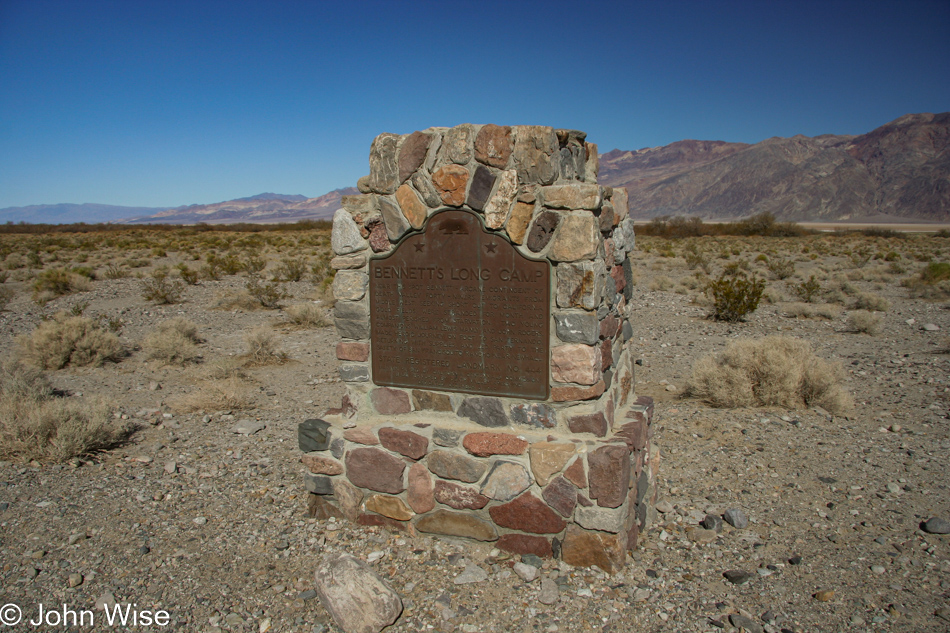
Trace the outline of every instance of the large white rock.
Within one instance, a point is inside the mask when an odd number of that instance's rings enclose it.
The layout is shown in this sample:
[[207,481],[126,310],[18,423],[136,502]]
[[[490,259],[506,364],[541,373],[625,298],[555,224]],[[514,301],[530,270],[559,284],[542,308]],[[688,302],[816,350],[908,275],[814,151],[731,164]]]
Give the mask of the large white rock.
[[402,600],[391,586],[365,563],[351,555],[343,553],[326,557],[315,573],[315,589],[322,604],[345,633],[377,633],[394,622],[402,612]]

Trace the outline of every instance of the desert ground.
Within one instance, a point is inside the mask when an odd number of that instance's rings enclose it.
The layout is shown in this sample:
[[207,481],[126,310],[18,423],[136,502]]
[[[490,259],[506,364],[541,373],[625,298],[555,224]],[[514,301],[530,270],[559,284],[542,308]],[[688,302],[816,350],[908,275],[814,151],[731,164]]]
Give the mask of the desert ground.
[[[511,569],[516,559],[490,546],[311,519],[307,515],[295,426],[339,404],[344,388],[337,378],[334,332],[327,319],[329,230],[243,232],[184,229],[0,235],[0,360],[47,366],[43,373],[55,390],[23,409],[23,417],[55,404],[98,417],[101,449],[84,454],[80,438],[48,448],[44,442],[12,435],[12,388],[4,387],[0,431],[0,605],[16,604],[25,620],[9,630],[27,630],[40,605],[94,610],[97,630],[104,630],[99,603],[135,603],[137,609],[168,611],[170,624],[126,630],[301,632],[339,631],[313,592],[313,574],[325,554],[346,551],[366,560],[400,593],[405,610],[391,631],[795,631],[950,631],[950,535],[925,532],[920,523],[934,517],[950,521],[947,467],[950,443],[950,281],[940,281],[941,263],[950,262],[950,237],[880,232],[782,237],[638,237],[631,319],[638,368],[636,392],[657,399],[654,440],[661,448],[659,515],[620,574],[536,560],[540,576],[528,582]],[[688,392],[693,365],[735,341],[773,335],[805,339],[819,357],[840,364],[840,383],[855,401],[852,410],[835,414],[819,407],[717,407]],[[706,284],[724,271],[768,280],[761,302],[741,323],[711,320]],[[41,329],[80,327],[96,331],[98,344],[56,370]],[[697,532],[700,521],[737,508],[749,525]],[[557,599],[539,601],[541,577],[556,581]],[[462,573],[474,564],[485,574]]]

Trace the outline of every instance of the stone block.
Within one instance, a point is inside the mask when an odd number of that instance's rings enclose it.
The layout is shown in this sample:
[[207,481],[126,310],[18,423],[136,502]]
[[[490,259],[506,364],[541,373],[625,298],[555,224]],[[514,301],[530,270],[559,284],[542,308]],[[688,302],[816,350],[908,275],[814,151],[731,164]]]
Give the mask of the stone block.
[[349,301],[358,301],[365,296],[368,286],[369,278],[367,274],[363,272],[350,270],[341,270],[336,273],[332,286],[332,292],[335,299]]
[[418,194],[421,196],[428,208],[435,208],[441,205],[441,198],[428,177],[421,172],[417,172],[409,179]]
[[493,465],[491,470],[486,478],[481,490],[482,494],[499,501],[509,501],[528,488],[531,484],[531,479],[524,467],[517,463],[501,461],[497,461]]
[[[633,218],[629,217],[622,220],[621,225],[623,228],[624,242],[623,247],[626,252],[632,252],[635,248],[635,227]],[[619,213],[619,210],[615,202],[615,211]]]
[[[614,187],[611,200],[618,222],[622,222],[629,218],[629,198],[626,188],[618,188]],[[633,240],[633,225],[630,223],[631,235],[630,248],[625,246],[626,250],[632,250],[635,243]]]
[[445,205],[456,207],[461,206],[465,201],[469,173],[467,169],[458,165],[450,164],[442,167],[432,175],[432,182]]
[[602,379],[601,370],[602,360],[600,348],[581,344],[570,344],[556,347],[551,350],[551,372],[552,380],[565,383],[574,383],[582,385],[593,385]]
[[378,436],[382,446],[392,451],[414,460],[420,459],[427,453],[429,442],[427,438],[416,433],[409,431],[401,430],[389,427],[384,427],[378,430]]
[[630,453],[626,446],[614,445],[607,445],[588,454],[588,473],[590,497],[596,500],[599,506],[613,508],[620,506],[623,502],[629,489],[630,475]]
[[328,495],[333,493],[333,485],[330,477],[322,475],[316,475],[309,473],[304,473],[304,485],[306,490],[311,493],[321,495]]
[[486,224],[490,229],[501,229],[506,223],[518,192],[517,173],[513,170],[508,170],[500,173],[494,193],[488,201],[484,208],[484,212]]
[[461,165],[467,164],[472,160],[473,154],[473,147],[475,135],[475,128],[470,124],[464,124],[452,128],[447,131],[444,137],[441,150],[445,159],[450,162]]
[[403,478],[406,465],[404,461],[376,448],[356,448],[347,452],[345,459],[347,478],[356,486],[380,492],[392,494],[398,494],[405,489]]
[[300,450],[306,453],[317,451],[323,451],[328,449],[331,440],[330,427],[329,423],[319,419],[308,419],[303,422],[298,424],[298,445]]
[[606,234],[611,232],[613,230],[615,222],[615,218],[613,206],[608,202],[604,202],[600,210],[598,218],[599,222],[599,228],[601,232]]
[[549,243],[553,237],[561,220],[560,214],[552,211],[543,211],[536,216],[528,234],[525,244],[530,251],[537,253],[542,251]]
[[561,545],[561,559],[566,563],[576,567],[598,567],[606,573],[611,575],[621,570],[624,566],[626,553],[626,535],[611,534],[600,532],[591,532],[572,524],[568,526],[564,539]]
[[391,242],[396,242],[410,229],[410,225],[409,221],[402,211],[394,202],[387,198],[379,198],[379,204],[384,226],[386,231],[387,239]]
[[458,446],[460,440],[464,432],[461,430],[453,429],[437,428],[433,430],[432,436],[434,444],[445,447],[453,447]]
[[498,427],[507,426],[509,422],[501,402],[498,398],[488,397],[469,397],[464,400],[457,411],[459,417],[465,417],[470,419],[482,426],[489,427]]
[[339,477],[333,481],[333,495],[340,509],[349,521],[356,522],[363,497],[362,491],[348,482],[345,478]]
[[599,169],[599,157],[597,144],[587,142],[585,145],[586,154],[585,171],[585,176],[584,180],[589,183],[593,183],[597,182]]
[[413,405],[416,410],[427,410],[449,412],[453,410],[449,396],[447,395],[424,390],[413,389],[411,393]]
[[578,507],[574,515],[574,521],[586,529],[597,530],[617,534],[625,530],[629,507],[627,503],[615,508],[606,508],[598,506]]
[[557,306],[561,308],[579,308],[590,311],[596,310],[600,305],[603,297],[607,274],[603,261],[587,261],[572,263],[563,263],[556,266],[557,283],[556,298]]
[[514,244],[523,244],[527,228],[533,216],[535,205],[532,203],[527,203],[519,201],[514,204],[511,210],[505,226],[509,237]]
[[435,482],[434,489],[434,497],[436,501],[456,509],[465,509],[476,510],[485,507],[490,499],[473,488],[456,484],[446,481],[440,479]]
[[599,397],[604,393],[606,386],[603,380],[590,387],[564,386],[556,386],[551,388],[551,399],[555,402],[564,402],[590,400]]
[[478,457],[486,457],[492,455],[519,455],[524,453],[528,446],[528,442],[514,435],[503,433],[476,432],[466,434],[463,440],[463,446],[470,453]]
[[380,387],[370,391],[370,399],[374,407],[379,414],[386,415],[395,415],[409,413],[411,410],[409,395],[404,391],[387,387]]
[[573,184],[561,184],[546,186],[541,189],[541,196],[544,206],[551,208],[574,210],[596,210],[600,208],[603,201],[601,188],[595,184],[571,183]]
[[488,512],[495,524],[499,526],[536,534],[555,534],[561,532],[566,525],[563,519],[554,512],[549,506],[529,492],[507,503],[491,507]]
[[336,270],[345,270],[362,268],[366,264],[367,260],[366,255],[362,253],[355,253],[357,254],[342,255],[334,257],[330,260],[330,267]]
[[555,235],[550,249],[547,256],[554,261],[570,262],[595,259],[602,242],[598,219],[588,212],[575,212],[568,215],[562,220],[560,228]]
[[584,467],[584,461],[583,457],[577,457],[574,461],[564,472],[564,477],[580,489],[585,489],[588,484],[587,478]]
[[505,169],[512,151],[511,127],[505,126],[500,126],[492,124],[487,124],[482,126],[475,138],[474,148],[476,161],[501,169]]
[[550,484],[546,486],[542,492],[542,496],[545,502],[564,517],[569,519],[577,503],[577,488],[563,477],[558,476],[552,480]]
[[301,457],[301,461],[309,470],[312,474],[333,475],[338,475],[343,473],[343,464],[336,460],[322,455],[318,453],[306,453]]
[[347,255],[364,250],[368,247],[368,243],[363,237],[358,226],[349,213],[343,209],[338,209],[334,214],[333,219],[331,237],[331,246],[334,252],[338,255]]
[[431,511],[435,507],[434,494],[434,489],[430,474],[426,467],[420,463],[415,463],[410,467],[408,475],[407,498],[408,503],[412,510],[420,514]]
[[571,310],[569,311],[555,311],[553,315],[555,322],[556,333],[559,339],[566,343],[580,343],[593,346],[598,340],[600,328],[596,313],[582,310]]
[[417,131],[405,138],[398,150],[398,183],[402,184],[422,165],[426,157],[430,143],[433,135]]
[[515,423],[530,426],[541,428],[555,428],[557,425],[557,414],[556,410],[546,404],[538,403],[526,404],[513,405],[511,408],[511,418]]
[[381,218],[377,218],[372,222],[366,225],[369,231],[368,240],[373,253],[380,253],[387,252],[393,248],[385,224]]
[[513,126],[514,145],[512,155],[514,165],[518,172],[518,176],[521,183],[546,185],[554,182],[558,176],[557,162],[558,158],[558,141],[553,129],[545,126]]
[[475,169],[469,189],[467,199],[467,205],[471,208],[481,212],[484,208],[490,195],[496,179],[495,175],[486,167],[479,165]]
[[376,494],[369,497],[366,501],[364,506],[367,511],[373,512],[400,521],[408,521],[415,515],[400,498],[384,495]]
[[334,307],[334,318],[337,331],[343,338],[359,340],[369,339],[370,331],[369,309],[368,302],[365,298],[360,301],[338,301]]
[[379,444],[379,441],[376,435],[371,428],[364,426],[346,429],[343,434],[344,439],[351,442],[360,444],[373,446]]
[[631,450],[642,450],[646,445],[648,438],[648,429],[645,416],[642,412],[629,411],[627,417],[616,435],[625,441]]
[[566,443],[538,442],[531,445],[529,449],[530,464],[532,472],[540,487],[546,486],[553,476],[561,472],[568,461],[575,453],[575,448],[573,444]]
[[396,200],[400,209],[412,228],[416,229],[420,229],[423,225],[427,216],[427,206],[413,188],[408,184],[403,184],[396,191]]
[[426,462],[430,471],[440,477],[471,483],[479,481],[484,474],[487,468],[485,463],[467,456],[445,451],[435,450],[429,453]]
[[340,379],[344,382],[368,382],[370,377],[368,366],[363,364],[340,364],[339,369]]
[[[613,363],[613,343],[610,339],[602,341],[600,346],[601,356],[601,371],[606,373]],[[609,389],[610,382],[605,380]]]
[[415,524],[416,529],[420,532],[467,538],[482,541],[492,541],[498,538],[497,532],[494,526],[468,513],[455,512],[444,510],[437,510],[420,518]]
[[537,536],[518,534],[502,534],[494,545],[499,549],[520,555],[534,555],[543,558],[549,558],[553,556],[551,542],[548,538]]
[[317,520],[326,520],[332,517],[337,518],[345,518],[344,513],[335,505],[329,501],[327,496],[315,494],[309,494],[308,499],[307,516]]
[[369,157],[370,169],[368,184],[373,192],[381,194],[390,194],[394,193],[398,184],[398,168],[396,159],[399,136],[394,134],[385,133],[377,136],[372,143]]
[[401,599],[389,583],[376,573],[369,565],[349,554],[334,554],[325,558],[315,573],[315,589],[321,603],[341,630],[354,633],[377,633],[397,620],[403,609]]
[[369,513],[360,513],[357,518],[356,523],[361,526],[382,527],[391,530],[408,531],[409,527],[409,523],[395,520],[385,516]]
[[344,341],[338,343],[336,347],[336,357],[340,360],[359,362],[364,362],[368,361],[369,355],[369,343],[351,342]]
[[341,205],[345,210],[349,212],[354,219],[370,217],[378,213],[378,202],[375,194],[361,194],[359,195],[350,195],[341,197]]

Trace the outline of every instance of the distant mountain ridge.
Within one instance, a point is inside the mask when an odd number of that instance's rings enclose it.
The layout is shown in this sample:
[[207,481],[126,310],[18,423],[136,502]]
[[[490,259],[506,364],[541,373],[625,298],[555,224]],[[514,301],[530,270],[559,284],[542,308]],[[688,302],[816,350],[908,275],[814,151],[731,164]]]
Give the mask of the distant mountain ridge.
[[121,223],[132,224],[164,223],[175,224],[195,224],[200,222],[212,224],[246,222],[257,223],[277,223],[310,220],[330,219],[335,211],[340,208],[341,196],[359,194],[356,188],[351,187],[335,190],[316,198],[310,198],[300,195],[289,195],[268,193],[207,205],[193,205],[166,210],[146,216],[126,219]]
[[33,205],[21,207],[11,207],[0,209],[0,223],[12,222],[16,223],[23,222],[34,224],[57,224],[82,222],[89,223],[102,223],[113,222],[136,215],[149,214],[165,211],[168,207],[134,207],[87,203],[83,204],[64,203],[54,204]]
[[950,113],[905,115],[861,136],[827,135],[812,137],[771,138],[755,144],[687,140],[660,147],[629,151],[614,150],[600,156],[600,184],[628,187],[631,214],[637,219],[682,215],[714,220],[735,219],[769,211],[783,221],[855,221],[863,219],[906,221],[950,222]]

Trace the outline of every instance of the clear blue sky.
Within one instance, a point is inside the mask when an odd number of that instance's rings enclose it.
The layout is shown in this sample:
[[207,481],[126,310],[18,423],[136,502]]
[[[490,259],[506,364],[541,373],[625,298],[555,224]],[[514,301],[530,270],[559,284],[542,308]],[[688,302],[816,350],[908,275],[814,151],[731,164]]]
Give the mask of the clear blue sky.
[[0,207],[63,202],[155,206],[216,202],[266,191],[313,196],[351,185],[368,171],[368,150],[373,136],[462,123],[541,124],[585,130],[602,151],[656,146],[687,138],[756,142],[772,136],[863,133],[907,113],[950,111],[950,1],[690,2],[437,1],[429,2],[290,1],[0,0]]

